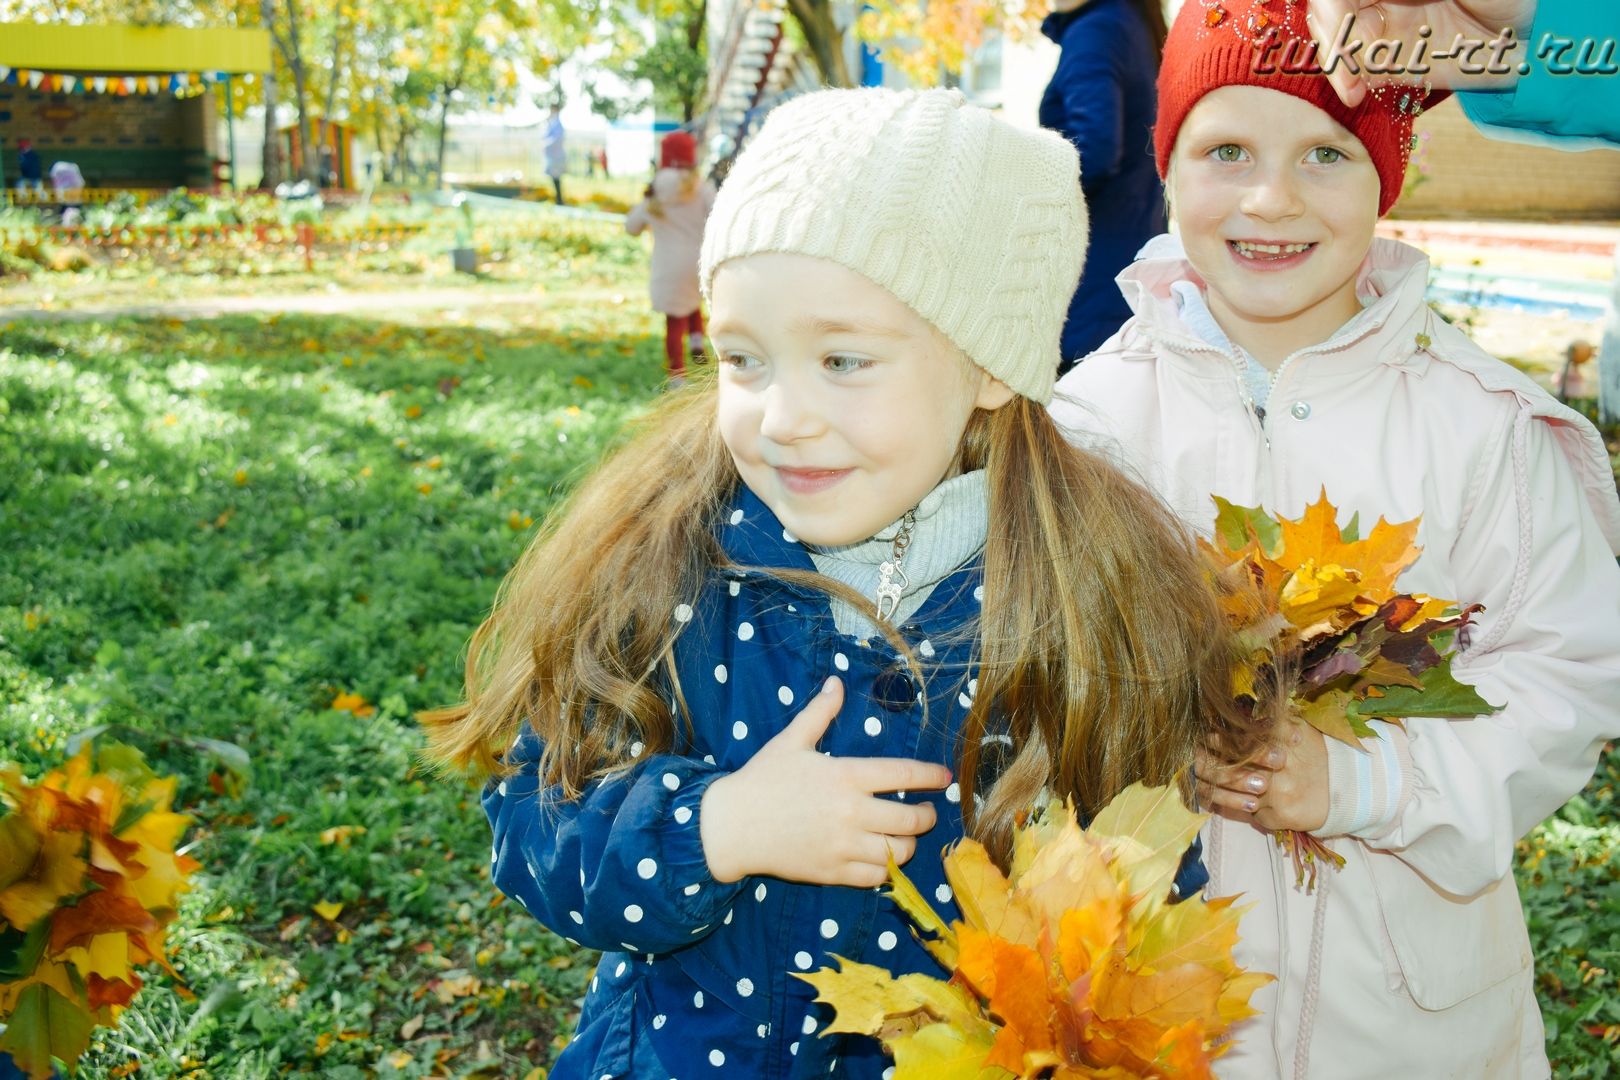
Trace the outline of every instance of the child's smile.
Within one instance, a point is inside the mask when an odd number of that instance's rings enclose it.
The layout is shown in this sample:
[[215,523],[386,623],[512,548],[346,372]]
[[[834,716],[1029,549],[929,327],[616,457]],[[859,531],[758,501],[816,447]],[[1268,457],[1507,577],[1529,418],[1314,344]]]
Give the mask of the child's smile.
[[713,282],[710,333],[719,362],[719,429],[743,480],[797,539],[823,546],[845,545],[871,537],[914,507],[953,470],[965,426],[975,407],[994,408],[1010,399],[1013,392],[973,364],[927,321],[881,286],[834,262],[795,254],[767,253],[736,259],[719,266]]
[[1355,292],[1357,274],[1371,246],[1379,201],[1379,175],[1360,140],[1320,109],[1287,93],[1251,86],[1224,86],[1205,95],[1189,113],[1178,135],[1172,160],[1171,189],[1175,218],[1188,259],[1207,286],[1208,307],[1229,337],[1268,367],[1276,367],[1288,354],[1326,340],[1361,309]]

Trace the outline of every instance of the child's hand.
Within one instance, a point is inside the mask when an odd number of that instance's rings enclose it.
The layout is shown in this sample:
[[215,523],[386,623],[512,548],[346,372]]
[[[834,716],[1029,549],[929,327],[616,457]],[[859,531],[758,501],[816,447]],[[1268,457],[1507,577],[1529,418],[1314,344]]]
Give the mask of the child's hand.
[[1269,830],[1313,831],[1325,824],[1330,807],[1328,757],[1324,736],[1312,726],[1291,718],[1279,731],[1273,745],[1252,762],[1228,764],[1201,752],[1195,762],[1200,803],[1206,808],[1236,818],[1252,820],[1257,826]]
[[814,749],[843,703],[842,684],[830,677],[821,691],[801,713],[738,771],[713,782],[702,798],[700,835],[712,874],[723,883],[757,873],[808,883],[874,887],[887,880],[887,864],[891,851],[896,863],[906,863],[915,851],[915,838],[933,827],[937,814],[928,803],[904,803],[877,798],[874,793],[942,789],[952,781],[949,770],[940,765],[911,759],[829,757]]

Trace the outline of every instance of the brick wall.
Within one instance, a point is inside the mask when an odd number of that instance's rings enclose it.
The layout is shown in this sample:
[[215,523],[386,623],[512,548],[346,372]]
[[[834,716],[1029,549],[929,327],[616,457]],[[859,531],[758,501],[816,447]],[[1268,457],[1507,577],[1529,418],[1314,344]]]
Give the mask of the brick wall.
[[1454,100],[1449,100],[1417,120],[1416,131],[1426,136],[1428,180],[1404,196],[1393,213],[1397,216],[1414,217],[1571,219],[1620,218],[1620,150],[1594,150],[1577,153],[1488,139],[1475,130]]
[[77,162],[90,186],[205,186],[208,181],[208,160],[212,147],[212,95],[178,99],[168,93],[119,96],[108,94],[56,94],[12,86],[0,86],[0,151],[4,156],[6,182],[15,183],[17,138],[31,138],[47,170],[57,159]]

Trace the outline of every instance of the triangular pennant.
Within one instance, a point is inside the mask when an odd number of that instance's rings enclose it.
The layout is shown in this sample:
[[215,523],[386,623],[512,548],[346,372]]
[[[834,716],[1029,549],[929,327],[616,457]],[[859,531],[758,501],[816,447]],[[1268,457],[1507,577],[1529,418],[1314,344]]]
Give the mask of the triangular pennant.
[[152,75],[147,77],[147,92],[153,94],[157,93],[160,89],[161,85],[160,77],[156,75]]
[[0,83],[4,83],[6,81],[12,70],[9,66],[0,63]]
[[60,74],[51,74],[48,78],[49,85],[52,91],[59,93],[63,90],[64,84],[64,77]]
[[133,76],[126,76],[123,80],[123,86],[125,94],[131,94],[137,91],[137,79]]
[[90,80],[93,88],[96,93],[105,93],[108,83],[107,77],[103,76],[95,76]]
[[31,89],[37,89],[41,84],[44,78],[44,73],[37,70],[30,70],[27,74],[27,80],[28,84]]
[[68,93],[73,93],[79,81],[78,77],[73,75],[63,75],[61,78],[64,91]]

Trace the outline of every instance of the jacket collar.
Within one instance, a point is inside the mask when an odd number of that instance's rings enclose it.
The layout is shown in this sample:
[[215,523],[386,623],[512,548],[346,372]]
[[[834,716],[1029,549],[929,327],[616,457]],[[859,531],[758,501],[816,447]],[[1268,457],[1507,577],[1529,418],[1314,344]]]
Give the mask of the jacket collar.
[[[784,527],[765,503],[744,484],[739,482],[736,495],[722,513],[715,533],[724,553],[743,570],[726,571],[724,576],[732,580],[747,580],[782,568],[815,573],[816,569],[807,549]],[[970,596],[982,580],[982,551],[936,585],[919,610],[907,621],[926,627],[961,623],[965,612],[976,610],[977,600]],[[830,602],[824,592],[777,579],[774,585],[802,597],[811,609],[831,620]]]
[[[1420,250],[1400,242],[1376,237],[1356,276],[1357,292],[1366,307],[1341,333],[1301,353],[1341,351],[1356,345],[1349,367],[1370,363],[1400,364],[1421,369],[1426,365],[1425,338],[1431,312],[1425,300],[1430,261]],[[1205,283],[1187,259],[1178,238],[1166,233],[1149,242],[1136,260],[1115,279],[1136,316],[1132,326],[1151,341],[1153,350],[1202,363],[1219,353],[1183,322],[1171,287],[1179,281],[1191,281],[1204,289]]]

